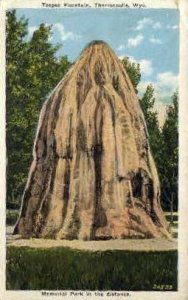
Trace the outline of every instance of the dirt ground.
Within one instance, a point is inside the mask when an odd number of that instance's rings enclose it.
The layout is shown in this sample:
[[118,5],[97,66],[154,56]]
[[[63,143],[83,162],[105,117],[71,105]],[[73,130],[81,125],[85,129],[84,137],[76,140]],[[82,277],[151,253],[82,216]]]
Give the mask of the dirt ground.
[[116,240],[96,241],[85,241],[71,240],[73,241],[65,240],[61,240],[39,239],[22,239],[17,236],[15,236],[8,240],[7,241],[7,246],[12,246],[23,247],[25,246],[35,248],[40,248],[63,247],[68,247],[74,249],[89,251],[94,251],[117,250],[141,251],[162,251],[177,250],[178,246],[177,240],[173,239],[170,240],[166,239],[145,239],[141,240],[139,239],[133,240],[135,239]]

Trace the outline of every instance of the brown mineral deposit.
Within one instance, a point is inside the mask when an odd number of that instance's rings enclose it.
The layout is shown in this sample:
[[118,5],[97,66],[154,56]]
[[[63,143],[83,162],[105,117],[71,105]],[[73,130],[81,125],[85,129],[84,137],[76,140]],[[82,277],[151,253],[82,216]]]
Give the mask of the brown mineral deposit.
[[14,233],[18,233],[25,237],[91,240],[95,240],[135,238],[154,238],[169,237],[165,218],[160,205],[160,187],[157,170],[151,153],[145,121],[138,99],[128,75],[121,62],[107,44],[101,41],[96,41],[89,44],[77,61],[54,90],[49,98],[43,105],[39,121],[33,152],[33,160],[23,198],[20,217],[15,227]]

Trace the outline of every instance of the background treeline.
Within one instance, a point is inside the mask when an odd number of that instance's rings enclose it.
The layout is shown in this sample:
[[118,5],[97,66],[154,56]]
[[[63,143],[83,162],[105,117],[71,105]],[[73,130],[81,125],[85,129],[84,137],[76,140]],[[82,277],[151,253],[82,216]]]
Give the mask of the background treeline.
[[[7,208],[19,208],[23,191],[25,186],[29,169],[32,159],[32,150],[39,114],[43,103],[50,92],[62,78],[70,67],[71,63],[66,56],[57,57],[57,52],[61,46],[59,45],[54,46],[50,41],[51,31],[51,27],[44,24],[40,25],[30,38],[28,36],[28,21],[24,18],[17,19],[15,10],[7,12],[6,37],[6,60],[7,65],[6,74],[6,85],[7,127]],[[147,123],[150,144],[158,170],[161,184],[161,195],[162,205],[165,210],[177,210],[178,202],[178,187],[177,183],[178,179],[178,93],[176,90],[172,96],[172,104],[168,106],[167,110],[166,119],[162,128],[159,125],[157,112],[154,109],[155,100],[154,93],[154,86],[148,85],[144,94],[139,100]],[[141,79],[140,65],[130,62],[128,58],[124,58],[122,61],[131,79],[137,94],[137,87]]]
[[[177,211],[178,207],[178,91],[174,91],[173,95],[168,95],[171,96],[172,104],[167,106],[166,117],[165,121],[161,129],[158,118],[158,114],[154,107],[156,100],[154,96],[154,88],[151,84],[147,86],[145,93],[141,96],[143,97],[139,99],[142,110],[144,114],[147,126],[149,137],[150,146],[152,151],[157,168],[160,180],[161,188],[161,202],[164,209],[168,211]],[[133,63],[130,62],[129,58],[125,57],[122,61],[127,71],[135,89],[136,93],[138,93],[137,87],[141,79],[141,73],[139,64]]]

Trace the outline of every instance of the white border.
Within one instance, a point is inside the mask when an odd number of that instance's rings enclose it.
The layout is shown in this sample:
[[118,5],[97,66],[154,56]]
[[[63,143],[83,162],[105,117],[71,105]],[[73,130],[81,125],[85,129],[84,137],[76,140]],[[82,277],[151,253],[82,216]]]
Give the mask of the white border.
[[[24,299],[25,300],[29,299],[33,300],[44,299],[76,299],[80,300],[87,299],[119,299],[148,300],[146,299],[156,300],[164,298],[166,300],[188,300],[188,232],[187,228],[188,218],[188,186],[187,182],[188,178],[188,94],[188,0],[140,0],[135,1],[127,0],[100,0],[96,1],[92,0],[82,0],[78,1],[74,0],[51,0],[40,0],[26,0],[3,0],[0,4],[0,92],[0,151],[1,155],[0,166],[1,173],[0,180],[1,201],[0,202],[0,263],[0,300]],[[41,295],[41,291],[5,291],[5,211],[6,181],[5,177],[6,167],[5,132],[5,10],[9,8],[44,8],[42,3],[47,3],[60,4],[61,9],[65,3],[81,3],[85,4],[89,3],[91,7],[95,7],[95,3],[123,3],[133,7],[132,4],[136,2],[142,4],[144,3],[148,8],[169,8],[174,9],[179,7],[180,11],[180,77],[179,86],[180,94],[179,117],[179,130],[180,138],[179,143],[180,147],[179,174],[179,197],[180,201],[179,210],[179,261],[178,268],[179,274],[178,283],[178,292],[130,292],[130,297],[95,297],[92,291],[92,297],[81,297],[77,296],[73,297],[69,296],[65,297],[51,296],[46,297]]]
[[188,54],[187,56],[188,50],[188,0],[181,0],[180,3],[180,66],[179,89],[180,96],[179,115],[179,201],[179,213],[180,217],[179,222],[179,286],[180,291],[184,291],[185,294],[182,299],[188,299],[188,226],[188,218],[187,214],[188,210],[188,203],[187,199],[188,193],[188,125],[187,127],[188,121]]
[[6,196],[6,155],[5,132],[6,127],[5,114],[5,37],[5,12],[0,9],[0,20],[2,20],[0,23],[0,158],[1,156],[0,163],[0,196],[1,194],[0,203],[0,299],[3,292],[5,288],[5,259],[6,255],[5,244],[5,232],[6,206],[5,202]]
[[126,5],[126,4],[131,8],[135,8],[133,3],[137,3],[141,5],[143,4],[148,8],[171,8],[173,9],[178,7],[179,0],[176,0],[139,0],[135,1],[131,0],[51,0],[53,1],[47,0],[40,0],[42,1],[36,0],[2,0],[2,7],[7,9],[10,8],[41,8],[45,8],[42,4],[42,3],[51,4],[59,4],[60,8],[64,8],[64,3],[75,4],[89,4],[91,8],[96,8],[95,3],[108,4],[108,5],[113,4],[122,4]]

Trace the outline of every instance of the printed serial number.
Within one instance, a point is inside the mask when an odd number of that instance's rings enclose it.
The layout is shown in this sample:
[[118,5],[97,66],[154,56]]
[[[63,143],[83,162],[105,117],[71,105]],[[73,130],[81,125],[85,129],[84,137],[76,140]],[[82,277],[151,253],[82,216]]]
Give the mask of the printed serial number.
[[172,285],[154,284],[153,287],[154,290],[172,290],[173,288],[173,286]]

